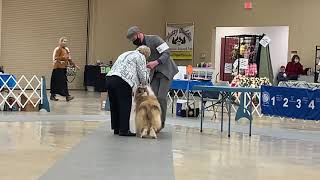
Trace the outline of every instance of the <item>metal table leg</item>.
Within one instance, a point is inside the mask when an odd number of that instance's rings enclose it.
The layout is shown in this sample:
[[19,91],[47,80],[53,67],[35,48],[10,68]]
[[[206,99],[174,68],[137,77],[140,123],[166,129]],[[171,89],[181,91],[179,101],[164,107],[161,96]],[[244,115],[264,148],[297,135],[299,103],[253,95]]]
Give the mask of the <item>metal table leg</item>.
[[249,135],[251,138],[252,126],[253,115],[252,112],[252,103],[253,103],[252,99],[253,93],[250,93],[250,112],[249,112],[251,115],[249,121],[250,121],[249,130]]
[[200,119],[201,117],[201,122],[200,127],[201,125],[200,130],[201,134],[203,131],[203,123],[204,113],[204,109],[203,96],[201,96],[201,110],[200,117],[201,115]]
[[[174,114],[174,102],[175,102],[175,95],[174,92],[173,93],[174,94],[172,99],[172,103],[171,106],[173,106],[171,107],[172,108],[172,115]],[[173,90],[174,91],[174,90]]]
[[221,95],[222,99],[221,106],[222,110],[221,111],[221,132],[223,132],[223,119],[224,109],[223,105],[224,107],[224,98],[222,93]]
[[228,103],[228,137],[230,137],[231,125],[231,93],[227,93]]

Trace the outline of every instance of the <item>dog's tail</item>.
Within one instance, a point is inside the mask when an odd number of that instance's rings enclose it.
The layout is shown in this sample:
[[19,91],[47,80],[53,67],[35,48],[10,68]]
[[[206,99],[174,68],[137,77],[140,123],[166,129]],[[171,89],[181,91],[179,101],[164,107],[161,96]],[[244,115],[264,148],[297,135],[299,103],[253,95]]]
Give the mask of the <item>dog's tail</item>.
[[154,130],[157,130],[161,128],[161,108],[159,103],[156,101],[148,100],[142,103],[141,102],[140,108],[142,108],[144,109],[146,113],[146,117],[148,125],[148,127],[152,127],[156,129]]

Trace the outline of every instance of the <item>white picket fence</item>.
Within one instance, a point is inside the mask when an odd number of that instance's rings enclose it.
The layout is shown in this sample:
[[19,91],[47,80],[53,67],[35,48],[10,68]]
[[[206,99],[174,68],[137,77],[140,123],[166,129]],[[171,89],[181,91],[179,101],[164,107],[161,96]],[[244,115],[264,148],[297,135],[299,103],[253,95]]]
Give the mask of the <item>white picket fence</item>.
[[[25,108],[28,103],[30,103],[35,107],[39,105],[41,103],[42,105],[43,99],[42,89],[43,87],[43,79],[39,78],[35,75],[28,79],[26,76],[22,75],[21,77],[17,78],[11,75],[9,76],[11,77],[3,79],[1,75],[0,78],[0,107],[2,111],[5,104],[10,108],[11,108],[16,104],[18,104],[20,108]],[[15,100],[10,102],[9,100],[10,98]]]
[[[252,98],[250,98],[250,93],[245,92],[244,97],[244,108],[247,109],[250,107],[250,102],[252,106],[252,114],[257,116],[262,117],[263,115],[261,112],[261,104],[260,106],[261,99],[260,101],[261,97],[260,98],[261,93],[259,92],[257,92],[253,94]],[[235,103],[240,104],[240,97],[241,93],[235,93],[234,97],[236,98]],[[237,108],[239,108],[234,104],[232,104],[232,110],[235,112],[237,112]],[[253,101],[254,102],[250,101],[247,100],[252,99]]]

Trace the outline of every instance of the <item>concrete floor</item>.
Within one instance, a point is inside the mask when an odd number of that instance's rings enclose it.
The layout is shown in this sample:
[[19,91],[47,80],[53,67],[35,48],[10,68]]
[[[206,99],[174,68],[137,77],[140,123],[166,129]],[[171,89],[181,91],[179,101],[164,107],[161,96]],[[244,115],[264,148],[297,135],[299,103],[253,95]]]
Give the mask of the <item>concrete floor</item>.
[[[167,122],[169,135],[161,134],[159,141],[152,141],[154,146],[170,139],[170,152],[168,156],[157,153],[154,160],[170,163],[167,167],[173,167],[175,180],[227,180],[288,179],[293,180],[298,179],[311,180],[320,178],[320,126],[319,122],[309,121],[292,120],[273,118],[255,118],[253,125],[253,135],[250,139],[247,133],[248,129],[248,123],[245,119],[238,122],[232,121],[232,131],[231,138],[227,137],[226,131],[220,132],[219,115],[217,120],[210,121],[211,113],[206,113],[205,129],[203,133],[199,133],[199,120],[192,118],[177,118],[169,113]],[[73,159],[73,152],[83,153],[83,156],[91,156],[81,149],[87,141],[93,142],[95,140],[89,140],[93,134],[99,141],[116,142],[110,132],[104,131],[107,125],[109,129],[109,112],[99,111],[100,102],[98,93],[76,91],[72,93],[77,98],[71,102],[62,101],[56,102],[50,102],[52,112],[48,113],[38,112],[29,113],[23,112],[0,112],[0,180],[37,179],[47,174],[55,172],[51,170],[64,164],[65,159]],[[96,152],[96,157],[103,156],[105,152],[100,152],[102,147],[97,145],[102,142],[97,141],[95,146],[91,146],[91,150]],[[87,173],[84,179],[95,179],[89,173],[95,173],[91,167],[81,169]],[[120,147],[115,146],[111,149],[104,149],[109,154],[118,155]],[[98,163],[93,166],[112,168],[112,163]],[[142,139],[134,139],[138,143],[147,141]],[[57,174],[58,179],[66,179],[61,174]],[[130,174],[129,170],[127,179],[135,179]],[[171,174],[168,168],[161,172]],[[148,150],[145,155],[156,152]],[[124,162],[131,160],[120,158]],[[143,167],[137,163],[136,168]],[[118,179],[113,174],[112,179]],[[106,180],[109,175],[104,174]],[[77,156],[79,161],[83,160]],[[132,148],[132,144],[128,148]]]

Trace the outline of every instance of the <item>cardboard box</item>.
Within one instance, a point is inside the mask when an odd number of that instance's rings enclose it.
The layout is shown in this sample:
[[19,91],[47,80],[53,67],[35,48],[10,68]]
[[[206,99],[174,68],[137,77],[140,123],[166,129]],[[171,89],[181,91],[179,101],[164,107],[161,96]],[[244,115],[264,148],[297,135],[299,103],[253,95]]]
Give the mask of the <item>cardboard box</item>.
[[191,100],[189,100],[189,105],[186,103],[188,103],[187,100],[177,100],[176,109],[176,115],[182,117],[197,117],[199,114],[199,108],[197,107],[195,102]]
[[177,100],[176,105],[176,115],[179,116],[183,116],[183,110],[186,110],[187,108],[187,100]]

